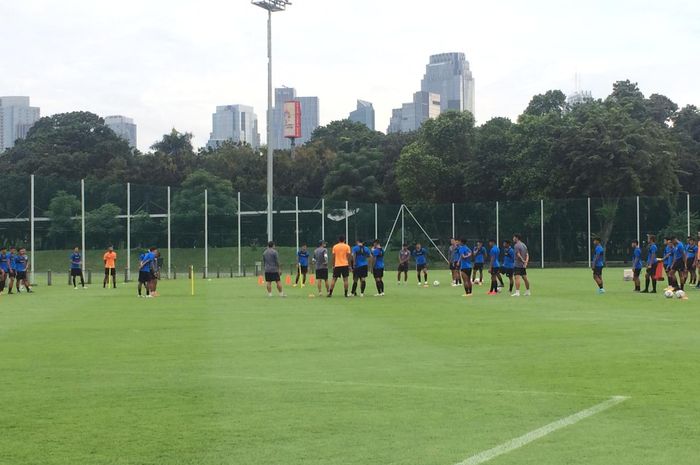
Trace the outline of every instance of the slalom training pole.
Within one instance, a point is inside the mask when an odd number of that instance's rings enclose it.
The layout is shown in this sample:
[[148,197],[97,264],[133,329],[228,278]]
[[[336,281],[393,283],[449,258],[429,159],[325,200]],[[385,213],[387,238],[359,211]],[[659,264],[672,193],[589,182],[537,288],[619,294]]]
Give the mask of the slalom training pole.
[[190,268],[190,272],[191,288],[191,296],[194,296],[195,294],[195,281],[194,268],[191,264]]

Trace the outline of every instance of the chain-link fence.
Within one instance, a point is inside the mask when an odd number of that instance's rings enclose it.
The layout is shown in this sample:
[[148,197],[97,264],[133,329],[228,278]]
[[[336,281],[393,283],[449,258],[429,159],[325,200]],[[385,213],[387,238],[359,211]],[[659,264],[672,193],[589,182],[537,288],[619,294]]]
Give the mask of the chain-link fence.
[[[127,280],[138,267],[138,256],[146,247],[155,246],[160,249],[163,260],[162,276],[174,279],[184,275],[191,265],[205,277],[229,277],[255,274],[267,241],[267,198],[263,195],[233,192],[219,186],[173,188],[107,182],[94,180],[72,181],[57,178],[11,177],[4,180],[14,188],[5,190],[0,202],[0,245],[26,248],[30,256],[34,280],[50,279],[52,275],[68,272],[70,253],[75,246],[83,251],[84,268],[88,276],[103,270],[102,256],[108,245],[117,249],[119,273]],[[447,267],[444,259],[451,237],[463,238],[468,242],[511,239],[513,234],[519,233],[529,248],[532,267],[588,266],[591,254],[591,238],[601,236],[606,248],[606,259],[613,264],[623,264],[631,260],[630,242],[638,238],[644,246],[647,234],[696,236],[700,228],[700,197],[682,193],[672,198],[635,197],[612,199],[517,200],[410,206],[292,197],[275,197],[273,208],[273,237],[286,270],[294,269],[296,250],[305,243],[312,250],[322,238],[333,244],[341,234],[351,241],[380,239],[390,257],[405,243],[421,242],[428,248],[433,267]],[[394,268],[399,261],[388,258],[387,267]]]

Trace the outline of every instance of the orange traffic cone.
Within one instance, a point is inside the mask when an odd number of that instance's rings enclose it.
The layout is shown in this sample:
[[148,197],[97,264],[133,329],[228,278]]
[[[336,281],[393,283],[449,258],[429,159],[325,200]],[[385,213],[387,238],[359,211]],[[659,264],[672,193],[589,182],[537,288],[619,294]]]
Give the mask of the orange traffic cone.
[[262,276],[258,276],[258,285],[263,285],[264,283],[263,277]]
[[316,276],[312,275],[309,277],[309,281],[310,285],[314,285],[315,283],[315,277]]
[[287,275],[285,279],[285,284],[287,285],[291,285],[291,276],[289,275]]

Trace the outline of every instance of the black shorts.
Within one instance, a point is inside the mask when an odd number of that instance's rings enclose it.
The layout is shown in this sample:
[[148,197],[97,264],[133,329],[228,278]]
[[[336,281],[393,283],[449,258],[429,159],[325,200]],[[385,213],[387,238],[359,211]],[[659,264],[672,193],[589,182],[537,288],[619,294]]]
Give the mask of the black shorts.
[[308,270],[308,266],[301,266],[299,267],[302,274],[307,274]]
[[658,266],[662,263],[657,261],[657,262],[648,266],[646,271],[649,276],[654,277],[655,277],[657,270]]
[[265,272],[265,281],[269,283],[275,282],[279,282],[280,280],[280,273],[278,272]]
[[695,269],[695,259],[694,257],[692,258],[687,258],[686,264],[688,272]]
[[409,268],[407,261],[406,263],[400,263],[398,267],[398,271],[399,273],[404,272],[408,272],[408,268]]
[[674,271],[686,271],[686,264],[683,259],[677,259],[679,260],[675,260],[672,266],[671,270]]
[[517,267],[515,268],[514,269],[514,275],[517,276],[527,276],[527,269],[523,267]]
[[635,278],[639,278],[639,277],[641,273],[641,268],[639,269],[635,269],[633,270],[633,274]]
[[373,270],[373,274],[375,278],[383,278],[384,274],[384,268],[374,268]]
[[82,269],[79,268],[75,269],[76,268],[71,268],[71,276],[77,277],[82,276]]
[[315,274],[315,278],[318,280],[328,280],[328,271],[327,267],[322,269],[316,269]]
[[501,272],[501,268],[499,267],[490,267],[489,269],[489,273],[492,274],[498,274]]
[[0,275],[4,275],[5,276],[9,274],[9,271],[8,270],[0,269]]
[[9,273],[8,272],[10,278],[14,278],[18,275],[17,274],[15,270],[10,270]]
[[458,271],[459,269],[459,267],[457,263],[455,262],[451,262],[450,265],[450,270],[454,271]]
[[461,267],[460,272],[465,274],[468,277],[470,277],[472,270],[472,268],[462,268]]
[[349,276],[349,266],[338,266],[333,268],[333,279],[337,279],[341,277],[346,278]]
[[27,276],[26,271],[16,271],[16,279],[19,281],[26,280],[27,278]]
[[501,271],[500,269],[501,274],[502,274],[510,278],[514,276],[514,268],[509,268],[501,267]]
[[105,276],[116,276],[116,269],[114,268],[105,268],[104,272]]
[[419,265],[417,263],[416,267],[416,271],[419,272],[425,270],[427,268],[427,264],[423,264]]
[[602,277],[603,269],[603,267],[594,267],[593,270],[593,276],[596,277]]
[[146,283],[151,281],[151,272],[149,271],[139,271],[139,275],[138,280],[139,283]]
[[353,270],[353,274],[354,278],[366,278],[368,275],[368,267],[366,264],[365,266],[361,266],[356,268]]
[[482,263],[475,263],[473,267],[474,270],[477,271],[483,271],[484,267],[484,264]]

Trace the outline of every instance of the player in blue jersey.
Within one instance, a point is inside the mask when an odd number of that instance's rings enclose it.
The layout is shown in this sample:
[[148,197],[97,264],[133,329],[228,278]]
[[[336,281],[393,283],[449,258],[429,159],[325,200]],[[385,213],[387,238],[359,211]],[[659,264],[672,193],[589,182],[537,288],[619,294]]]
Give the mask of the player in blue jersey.
[[297,253],[297,273],[294,286],[295,288],[299,284],[300,276],[303,276],[301,286],[302,288],[305,287],[307,274],[308,273],[309,259],[310,255],[308,251],[307,244],[303,244],[301,248]]
[[671,269],[671,273],[675,282],[674,290],[684,290],[684,286],[687,275],[686,265],[687,259],[685,246],[676,236],[672,237],[673,255],[673,263]]
[[674,250],[671,239],[670,237],[667,237],[663,240],[665,245],[662,260],[664,268],[669,284],[669,286],[673,286],[673,276],[671,268],[672,268]]
[[28,273],[30,269],[30,263],[25,248],[20,248],[18,255],[15,256],[14,261],[14,268],[16,275],[16,290],[18,294],[20,291],[20,285],[23,285],[27,293],[31,293],[33,292],[29,283],[28,278]]
[[642,253],[641,249],[637,240],[633,240],[631,244],[632,250],[632,263],[634,288],[634,292],[641,292],[641,287],[640,276],[643,265],[642,262]]
[[696,262],[696,258],[698,253],[698,248],[697,241],[690,235],[687,240],[686,248],[687,264],[687,269],[689,280],[689,284],[697,284]]
[[[473,250],[473,271],[472,282],[479,285],[483,285],[483,270],[487,255],[487,251],[484,246],[482,241],[477,241],[476,245]],[[479,279],[476,278],[477,272],[479,273]]]
[[10,267],[9,262],[9,255],[6,247],[1,247],[0,250],[0,292],[1,294],[4,290],[9,274]]
[[79,247],[75,247],[70,257],[70,268],[73,285],[76,290],[78,289],[77,285],[76,280],[79,276],[80,280],[82,289],[85,289],[85,285],[83,272],[82,267],[82,256]]
[[448,256],[450,263],[450,268],[452,276],[452,286],[459,286],[461,283],[460,261],[459,248],[459,240],[451,237],[450,242],[450,246],[448,250]]
[[416,268],[418,283],[419,287],[421,284],[421,272],[423,273],[424,281],[424,287],[429,287],[428,280],[428,253],[427,249],[423,248],[420,243],[416,243],[415,247],[411,254],[414,258],[416,262]]
[[9,283],[8,284],[8,294],[13,294],[13,288],[15,281],[16,277],[16,273],[14,265],[15,258],[17,254],[16,248],[13,246],[11,246],[7,255],[8,267],[9,267],[8,278]]
[[491,283],[488,295],[497,295],[499,286],[500,276],[500,249],[496,243],[495,239],[491,239],[488,241],[489,251],[489,271],[491,278]]
[[461,277],[465,292],[464,296],[469,297],[472,295],[472,284],[471,280],[472,268],[472,258],[473,252],[466,244],[466,239],[463,238],[458,241],[459,265]]
[[645,285],[645,290],[641,293],[649,293],[649,284],[652,283],[652,293],[656,293],[657,284],[656,275],[658,267],[660,263],[657,258],[658,248],[655,235],[648,235],[647,260],[646,264]]
[[514,285],[515,252],[509,240],[505,240],[503,243],[503,261],[501,269],[501,274],[507,276],[509,280],[509,292],[512,293]]
[[149,298],[153,297],[151,292],[152,290],[152,282],[154,278],[154,261],[156,260],[155,247],[153,247],[140,256],[138,286],[138,296],[142,298],[142,287],[145,287],[146,291],[145,297]]
[[603,274],[603,269],[605,265],[605,252],[603,247],[599,238],[593,238],[594,250],[592,258],[592,262],[593,278],[598,287],[598,294],[604,294],[605,292],[602,274]]
[[358,239],[355,246],[351,249],[354,267],[353,270],[353,282],[351,294],[353,296],[357,296],[358,280],[360,283],[360,296],[364,298],[364,292],[366,288],[366,279],[368,275],[369,261],[371,253],[370,249],[364,245],[364,241]]
[[371,251],[373,275],[375,279],[375,283],[377,288],[377,292],[376,296],[384,296],[384,285],[383,280],[385,264],[384,263],[384,251],[378,239],[375,239]]

